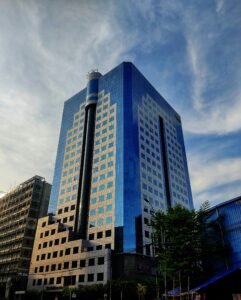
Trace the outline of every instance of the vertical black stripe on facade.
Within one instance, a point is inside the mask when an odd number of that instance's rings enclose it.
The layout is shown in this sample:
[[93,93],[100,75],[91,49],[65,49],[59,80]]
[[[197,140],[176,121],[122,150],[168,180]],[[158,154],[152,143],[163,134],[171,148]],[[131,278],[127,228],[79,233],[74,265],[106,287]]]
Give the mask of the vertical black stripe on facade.
[[80,234],[80,239],[86,239],[87,235],[87,230],[89,210],[89,203],[91,183],[92,171],[93,150],[94,142],[95,126],[96,108],[96,104],[90,104],[86,109],[88,113],[87,117],[86,136],[86,143],[84,156],[83,175],[81,192],[80,197],[81,208],[80,213],[80,221],[78,230]]
[[164,122],[162,117],[159,117],[160,123],[160,133],[161,149],[163,166],[164,176],[164,182],[166,194],[167,207],[171,207],[170,187],[170,183],[168,170],[167,155],[167,150],[165,137],[165,133]]
[[85,126],[83,134],[83,139],[82,152],[79,182],[78,194],[76,208],[75,231],[81,239],[87,239],[87,228],[89,209],[89,202],[91,182],[92,167],[93,153],[94,140],[95,128],[96,104],[91,104],[86,107],[85,118]]
[[[80,168],[79,175],[78,190],[77,197],[75,214],[75,218],[74,231],[77,236],[79,232],[80,231],[78,231],[80,215],[80,199],[81,187],[83,175],[84,156],[86,143],[86,136],[87,118],[87,111],[85,111],[85,117],[83,133],[82,145],[81,154]],[[78,239],[78,236],[77,237]]]

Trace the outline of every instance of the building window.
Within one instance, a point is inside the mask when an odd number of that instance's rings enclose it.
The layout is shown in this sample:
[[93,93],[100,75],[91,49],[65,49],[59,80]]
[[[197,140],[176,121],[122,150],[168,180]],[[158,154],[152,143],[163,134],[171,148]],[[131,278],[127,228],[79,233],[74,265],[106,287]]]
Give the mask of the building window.
[[45,260],[46,255],[44,254],[41,255],[41,260]]
[[73,221],[74,219],[74,215],[73,215],[69,217],[69,221]]
[[84,282],[85,280],[85,275],[79,275],[79,282]]
[[53,277],[49,279],[49,284],[54,284],[54,278]]
[[94,274],[88,274],[88,282],[93,282],[94,280]]
[[145,231],[145,237],[148,238],[149,238],[149,231]]
[[52,264],[51,267],[51,271],[55,271],[56,269],[56,264]]
[[104,279],[104,273],[97,273],[97,281],[103,281]]
[[70,255],[70,253],[71,249],[69,248],[68,247],[65,251],[65,255]]
[[61,284],[62,280],[62,278],[61,277],[57,277],[56,282],[56,284]]
[[51,253],[48,253],[47,255],[47,259],[50,259],[51,257]]
[[66,241],[66,237],[64,237],[61,239],[61,243],[64,244]]
[[61,270],[62,268],[62,264],[60,262],[58,265],[58,270]]
[[45,233],[45,237],[49,236],[49,231],[46,231]]
[[58,212],[58,214],[62,214],[62,209],[59,209]]
[[46,222],[43,222],[42,225],[42,227],[45,227],[46,226]]
[[39,268],[35,267],[34,272],[37,273],[38,269]]
[[42,285],[42,279],[38,279],[37,281],[37,285]]
[[64,262],[64,267],[62,268],[67,269],[69,268],[69,262]]
[[102,249],[102,245],[98,245],[97,247],[96,245],[96,250],[101,250]]
[[64,212],[68,212],[69,208],[70,207],[64,207]]
[[49,247],[52,247],[53,243],[53,241],[50,241],[49,243]]
[[98,232],[97,235],[97,239],[99,239],[103,237],[103,233],[102,232]]
[[90,258],[89,261],[88,265],[90,266],[94,266],[95,262],[95,259],[94,258]]
[[79,247],[74,247],[73,250],[73,254],[77,254],[79,251]]
[[59,239],[55,239],[54,245],[59,245]]
[[80,260],[80,267],[85,267],[86,263],[86,261],[84,260]]
[[106,244],[105,247],[105,249],[111,249],[111,244]]
[[75,205],[71,205],[70,209],[71,211],[75,209]]
[[35,286],[36,282],[35,278],[32,282],[32,285]]
[[111,230],[106,230],[105,235],[105,237],[111,237]]
[[94,240],[94,233],[90,233],[92,234],[89,234],[89,240]]
[[42,266],[39,267],[39,272],[42,273],[44,271],[44,267]]
[[49,270],[49,266],[48,264],[45,268],[45,272],[48,272]]
[[56,231],[54,228],[52,231],[51,229],[51,235],[54,235]]
[[98,265],[103,265],[104,263],[104,257],[98,257]]
[[57,257],[57,253],[59,252],[55,251],[53,253],[53,258],[56,258]]
[[60,250],[59,255],[61,258],[63,255],[63,250]]
[[72,268],[77,268],[77,261],[72,261]]
[[44,280],[43,284],[46,285],[47,285],[47,278],[44,278]]

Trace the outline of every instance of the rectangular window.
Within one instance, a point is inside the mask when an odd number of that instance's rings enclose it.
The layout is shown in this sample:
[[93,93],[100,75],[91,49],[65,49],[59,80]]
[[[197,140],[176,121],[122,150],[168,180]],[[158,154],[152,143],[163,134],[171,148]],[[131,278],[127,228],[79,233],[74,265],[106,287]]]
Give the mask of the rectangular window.
[[104,273],[97,273],[97,281],[103,281],[104,279]]
[[87,278],[88,282],[93,282],[94,280],[94,274],[88,274],[88,280]]
[[85,280],[85,276],[86,275],[82,274],[80,275],[79,276],[79,282],[84,282]]
[[95,259],[94,258],[90,258],[88,264],[88,266],[94,266],[95,264]]
[[97,239],[99,239],[103,237],[103,233],[101,232],[97,232]]
[[104,263],[104,257],[98,257],[98,265],[103,265]]
[[80,267],[85,267],[86,263],[86,261],[84,260],[80,260]]

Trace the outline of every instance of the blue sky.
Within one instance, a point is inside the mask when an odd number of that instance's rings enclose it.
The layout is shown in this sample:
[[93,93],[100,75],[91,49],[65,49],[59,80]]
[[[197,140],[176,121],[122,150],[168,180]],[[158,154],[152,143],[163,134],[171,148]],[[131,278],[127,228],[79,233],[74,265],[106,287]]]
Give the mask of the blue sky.
[[86,1],[64,1],[59,0],[27,1],[8,0],[0,3],[1,16],[0,23],[0,121],[0,190],[6,191],[37,173],[51,182],[53,174],[63,103],[67,99],[85,86],[85,75],[89,70],[98,68],[103,74],[123,61],[132,61],[166,99],[182,116],[193,195],[196,208],[203,201],[208,199],[213,205],[241,194],[241,4],[240,0],[192,0],[174,1],[170,0]]

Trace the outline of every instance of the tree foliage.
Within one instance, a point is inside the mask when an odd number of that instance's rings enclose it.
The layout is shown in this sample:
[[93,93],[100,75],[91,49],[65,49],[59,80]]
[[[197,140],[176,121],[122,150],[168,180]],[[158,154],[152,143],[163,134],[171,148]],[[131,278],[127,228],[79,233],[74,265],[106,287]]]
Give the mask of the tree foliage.
[[205,271],[203,263],[209,255],[209,257],[215,254],[222,245],[220,240],[218,241],[215,221],[213,222],[207,221],[207,212],[209,208],[208,202],[205,202],[198,211],[189,210],[180,205],[176,205],[175,207],[170,207],[166,213],[160,211],[155,213],[152,219],[151,224],[155,231],[154,237],[156,249],[156,253],[161,273],[165,274],[165,278],[170,281],[177,280],[181,285],[184,281],[186,286],[189,279],[191,284],[196,284],[205,277]]

